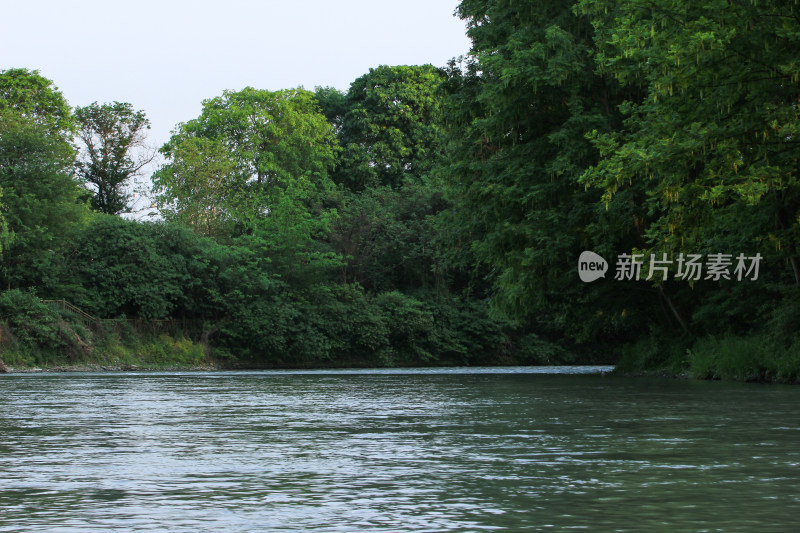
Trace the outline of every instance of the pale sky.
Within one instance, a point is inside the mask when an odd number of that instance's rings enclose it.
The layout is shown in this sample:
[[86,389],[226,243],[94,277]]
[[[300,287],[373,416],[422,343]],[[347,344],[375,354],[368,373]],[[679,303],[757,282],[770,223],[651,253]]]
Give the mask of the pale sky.
[[42,75],[52,80],[73,107],[115,101],[129,102],[137,109],[143,109],[153,124],[148,138],[153,145],[161,146],[177,123],[189,120],[199,115],[202,100],[220,95],[224,89],[238,90],[247,86],[271,90],[295,87],[333,86],[345,90],[354,79],[379,65],[426,64],[444,66],[450,58],[466,53],[469,48],[464,22],[453,16],[458,0],[285,0],[222,0],[216,1],[140,0],[124,4],[113,0],[41,1],[4,2],[0,23],[0,70],[19,67],[39,70]]

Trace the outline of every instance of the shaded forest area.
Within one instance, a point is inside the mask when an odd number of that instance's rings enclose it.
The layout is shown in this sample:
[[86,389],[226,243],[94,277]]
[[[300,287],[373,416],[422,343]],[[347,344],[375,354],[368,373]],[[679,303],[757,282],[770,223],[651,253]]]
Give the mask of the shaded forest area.
[[[146,148],[147,117],[130,104],[115,102],[72,109],[52,82],[33,70],[11,69],[0,72],[1,285],[2,357],[11,366],[88,362],[192,365],[212,361],[225,366],[262,367],[611,363],[626,371],[659,370],[705,378],[796,381],[800,367],[800,265],[799,115],[800,93],[800,7],[778,1],[580,1],[576,3],[485,0],[463,0],[455,13],[466,22],[472,51],[446,66],[379,66],[355,80],[345,93],[333,88],[229,91],[205,101],[200,116],[178,125],[160,151],[165,161],[153,175],[150,196],[159,221],[142,223],[123,216],[135,207],[130,185],[156,156]],[[685,256],[723,254],[733,262],[723,276],[680,277]],[[578,257],[590,249],[613,265],[605,278],[586,284],[578,277]],[[42,303],[40,299],[69,301],[107,326],[86,325]],[[614,279],[614,259],[625,254],[643,258],[639,278]],[[733,268],[737,256],[762,258],[757,279],[736,279]]]

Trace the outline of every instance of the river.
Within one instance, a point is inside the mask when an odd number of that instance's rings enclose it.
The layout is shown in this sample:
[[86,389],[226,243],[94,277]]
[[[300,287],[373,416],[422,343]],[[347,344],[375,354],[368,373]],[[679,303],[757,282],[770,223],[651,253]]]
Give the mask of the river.
[[581,373],[603,369],[500,368],[496,369],[39,374],[0,375],[0,531],[224,531],[329,532],[628,531],[795,531],[800,513],[800,387],[620,377]]

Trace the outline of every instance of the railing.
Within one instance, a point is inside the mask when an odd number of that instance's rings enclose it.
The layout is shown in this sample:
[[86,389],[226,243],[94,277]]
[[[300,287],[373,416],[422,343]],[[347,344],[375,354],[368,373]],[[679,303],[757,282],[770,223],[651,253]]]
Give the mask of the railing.
[[174,319],[160,320],[145,320],[137,318],[117,319],[103,319],[95,317],[77,307],[65,300],[44,300],[43,298],[42,303],[63,314],[68,315],[76,319],[87,327],[98,329],[102,326],[113,326],[122,322],[129,324],[134,330],[141,331],[158,332],[181,327],[183,329],[200,327],[202,324],[196,320],[178,320]]
[[77,319],[86,326],[94,326],[96,327],[107,320],[96,318],[63,299],[61,300],[41,300],[42,303],[65,314],[72,316]]

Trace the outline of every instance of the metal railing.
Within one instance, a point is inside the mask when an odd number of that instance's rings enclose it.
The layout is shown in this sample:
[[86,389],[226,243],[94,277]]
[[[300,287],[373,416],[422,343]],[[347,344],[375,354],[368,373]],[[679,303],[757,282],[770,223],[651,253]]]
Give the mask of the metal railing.
[[80,321],[85,326],[98,326],[109,320],[97,318],[87,313],[63,299],[61,300],[41,300],[42,303],[65,314],[73,317]]
[[137,331],[144,331],[157,332],[177,328],[182,328],[184,329],[196,327],[200,324],[195,320],[180,320],[176,319],[148,320],[137,318],[104,319],[95,317],[84,311],[67,301],[62,299],[58,300],[52,300],[42,299],[42,303],[63,314],[78,320],[83,326],[91,328],[98,329],[102,326],[114,326],[125,322]]

